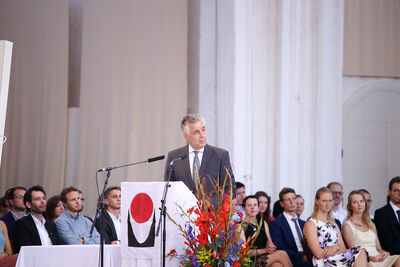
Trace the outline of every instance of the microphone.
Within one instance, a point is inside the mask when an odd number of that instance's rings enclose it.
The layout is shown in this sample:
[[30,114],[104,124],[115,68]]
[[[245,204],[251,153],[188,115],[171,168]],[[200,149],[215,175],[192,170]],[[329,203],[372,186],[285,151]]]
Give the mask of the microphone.
[[174,162],[177,161],[185,159],[188,155],[186,154],[184,154],[175,159],[171,160],[170,165],[171,166],[173,166]]
[[156,161],[161,160],[165,158],[165,155],[160,155],[162,156],[152,157],[154,158],[149,158],[147,161],[150,163]]
[[148,160],[132,163],[119,166],[103,168],[99,169],[98,172],[102,172],[107,171],[107,172],[112,170],[124,167],[126,167],[139,164],[146,163],[148,162],[149,163],[156,161],[161,160],[165,158],[165,155],[160,155],[162,156],[159,156],[147,159]]

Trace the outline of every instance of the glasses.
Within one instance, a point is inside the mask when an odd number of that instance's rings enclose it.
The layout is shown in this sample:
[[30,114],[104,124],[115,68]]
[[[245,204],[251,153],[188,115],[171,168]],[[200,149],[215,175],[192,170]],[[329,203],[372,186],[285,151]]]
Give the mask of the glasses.
[[343,195],[343,192],[339,191],[332,191],[332,194],[335,195],[341,195],[339,196]]
[[25,197],[22,195],[14,195],[14,199],[22,199]]

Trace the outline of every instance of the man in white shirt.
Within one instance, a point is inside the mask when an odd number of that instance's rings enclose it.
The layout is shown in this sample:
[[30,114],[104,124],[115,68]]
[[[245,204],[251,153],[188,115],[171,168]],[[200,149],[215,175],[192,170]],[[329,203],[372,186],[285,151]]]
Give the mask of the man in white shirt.
[[[118,186],[114,186],[108,188],[105,192],[103,202],[107,207],[105,212],[97,219],[95,224],[97,229],[100,234],[103,234],[104,239],[106,244],[119,244],[121,237],[120,238],[121,232],[121,219],[120,215],[121,201],[121,188]],[[105,230],[101,233],[102,229]]]
[[277,249],[286,251],[289,256],[293,266],[308,267],[309,265],[303,251],[301,240],[303,237],[303,230],[305,222],[297,217],[295,212],[297,205],[296,194],[294,189],[286,187],[280,191],[279,196],[280,203],[284,210],[285,211],[269,224],[271,239],[277,247]]
[[332,182],[327,185],[327,187],[332,191],[334,204],[332,211],[332,215],[333,215],[335,219],[339,220],[341,224],[343,224],[347,217],[347,210],[343,208],[342,209],[343,191],[343,187],[341,183],[337,182]]
[[54,222],[44,218],[43,215],[46,209],[46,197],[44,189],[40,186],[33,186],[24,194],[24,203],[27,209],[30,213],[26,216],[16,221],[14,225],[14,250],[17,254],[22,246],[34,246],[41,245],[45,246],[52,245],[59,245],[60,241],[56,226]]

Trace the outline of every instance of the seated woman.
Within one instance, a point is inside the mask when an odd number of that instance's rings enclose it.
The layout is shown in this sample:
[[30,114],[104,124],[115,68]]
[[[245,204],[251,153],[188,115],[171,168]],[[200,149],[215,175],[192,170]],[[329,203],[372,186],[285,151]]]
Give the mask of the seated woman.
[[18,254],[11,255],[13,254],[10,241],[8,235],[7,227],[6,226],[4,222],[0,220],[0,266],[5,267],[11,266],[15,266]]
[[258,201],[259,205],[259,213],[263,220],[269,224],[271,221],[275,219],[275,218],[271,216],[271,212],[270,205],[271,198],[263,191],[257,191],[255,195]]
[[253,245],[256,248],[249,251],[251,256],[256,256],[256,266],[278,266],[291,267],[292,264],[286,252],[281,250],[277,251],[275,246],[271,240],[269,231],[268,224],[264,223],[259,215],[259,206],[257,198],[253,195],[249,195],[243,200],[244,208],[246,214],[246,218],[244,220],[244,227],[240,229],[241,239],[245,241],[253,236],[253,235],[257,230],[259,222],[261,221],[261,229],[253,244]]
[[64,208],[61,202],[60,196],[57,195],[52,197],[47,200],[46,209],[46,216],[48,220],[54,221],[64,212]]
[[314,210],[310,218],[306,223],[303,230],[309,247],[313,255],[313,266],[321,266],[325,267],[330,266],[348,266],[363,267],[370,266],[367,260],[367,255],[365,251],[362,247],[356,247],[346,250],[340,231],[331,213],[333,205],[333,196],[331,190],[326,187],[322,187],[317,192],[315,198]]
[[348,213],[348,217],[343,226],[343,237],[349,247],[358,246],[363,246],[369,255],[370,261],[372,266],[375,267],[393,266],[400,267],[400,255],[390,255],[389,253],[381,248],[379,240],[376,233],[376,229],[374,224],[371,220],[369,214],[369,209],[366,204],[366,200],[363,193],[360,191],[353,191],[349,194],[347,207]]

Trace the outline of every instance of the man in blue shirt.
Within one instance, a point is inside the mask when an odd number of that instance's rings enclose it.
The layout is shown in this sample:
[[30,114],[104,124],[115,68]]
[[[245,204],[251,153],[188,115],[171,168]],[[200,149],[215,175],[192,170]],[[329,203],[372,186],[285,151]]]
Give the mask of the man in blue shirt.
[[64,213],[58,217],[55,221],[60,238],[63,244],[99,244],[100,240],[99,234],[94,228],[91,236],[90,231],[92,223],[89,219],[79,213],[82,205],[81,201],[81,197],[78,189],[74,187],[69,187],[64,189],[63,189],[60,195],[60,198],[65,209]]

